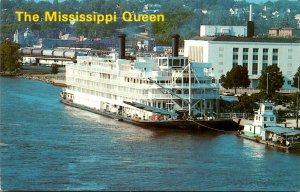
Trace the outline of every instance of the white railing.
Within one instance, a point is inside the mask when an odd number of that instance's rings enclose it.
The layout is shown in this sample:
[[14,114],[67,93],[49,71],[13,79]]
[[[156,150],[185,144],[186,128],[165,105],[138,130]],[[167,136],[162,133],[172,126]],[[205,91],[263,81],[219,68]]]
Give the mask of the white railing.
[[237,119],[235,118],[240,119],[246,119],[248,117],[246,113],[219,113],[219,119]]

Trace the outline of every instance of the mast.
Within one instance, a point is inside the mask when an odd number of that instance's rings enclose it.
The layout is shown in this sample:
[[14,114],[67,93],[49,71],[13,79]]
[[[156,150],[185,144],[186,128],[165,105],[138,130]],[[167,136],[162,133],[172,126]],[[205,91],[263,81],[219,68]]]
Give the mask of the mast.
[[191,117],[191,63],[189,63],[189,100],[188,105],[189,111],[188,115],[189,113],[189,117]]

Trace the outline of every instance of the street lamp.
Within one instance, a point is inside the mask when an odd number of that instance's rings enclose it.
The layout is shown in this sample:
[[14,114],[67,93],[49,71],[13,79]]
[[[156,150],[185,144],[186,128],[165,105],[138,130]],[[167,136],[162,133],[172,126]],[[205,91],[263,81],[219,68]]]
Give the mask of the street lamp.
[[269,79],[269,74],[276,74],[276,72],[266,72],[267,74],[267,96],[269,99],[269,81],[268,83]]
[[296,100],[297,98],[296,105],[296,127],[298,130],[299,126],[298,128],[299,116],[299,90],[300,92],[299,87],[299,82],[300,76],[294,76],[297,77],[298,81],[298,85],[297,83],[298,87],[297,94]]

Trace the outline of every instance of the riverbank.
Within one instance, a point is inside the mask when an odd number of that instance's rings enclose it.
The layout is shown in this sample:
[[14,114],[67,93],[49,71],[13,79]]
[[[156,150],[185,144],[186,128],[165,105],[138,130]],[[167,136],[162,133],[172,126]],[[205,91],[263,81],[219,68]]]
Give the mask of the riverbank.
[[15,77],[28,79],[33,80],[37,80],[52,84],[56,85],[57,86],[66,86],[65,81],[65,73],[51,74],[34,74],[28,73],[30,74],[20,74]]
[[43,82],[55,85],[56,86],[60,86],[64,87],[66,86],[65,79],[65,70],[64,68],[60,68],[59,71],[59,73],[55,74],[48,73],[50,72],[46,70],[21,70],[18,72],[2,72],[1,71],[0,76],[12,77],[23,78],[33,80],[43,81]]

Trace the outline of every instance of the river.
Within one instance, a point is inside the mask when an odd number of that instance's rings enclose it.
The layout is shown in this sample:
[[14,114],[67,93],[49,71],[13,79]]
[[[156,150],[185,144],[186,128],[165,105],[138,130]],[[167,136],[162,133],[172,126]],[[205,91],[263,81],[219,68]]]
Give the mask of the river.
[[2,190],[162,190],[255,190],[300,190],[300,152],[287,152],[236,137],[234,134],[224,134],[209,132],[184,131],[167,129],[145,129],[74,108],[66,106],[59,102],[59,94],[61,88],[37,81],[24,79],[0,77],[1,88],[0,107],[1,133],[0,137],[1,165],[1,176],[0,185]]

